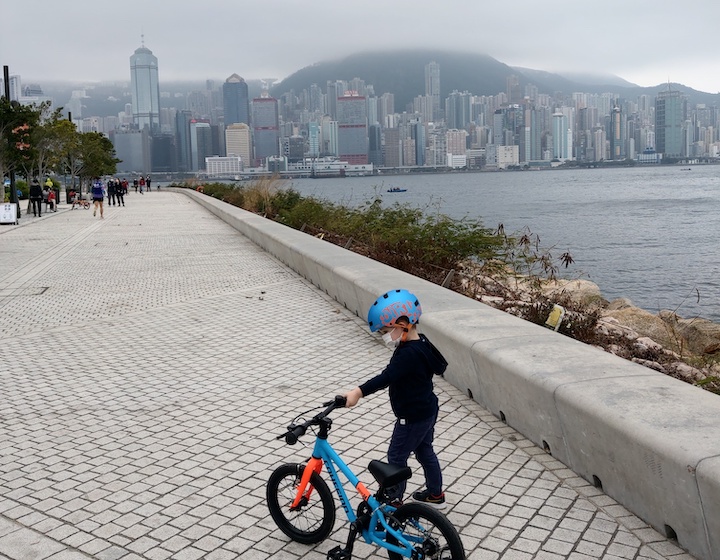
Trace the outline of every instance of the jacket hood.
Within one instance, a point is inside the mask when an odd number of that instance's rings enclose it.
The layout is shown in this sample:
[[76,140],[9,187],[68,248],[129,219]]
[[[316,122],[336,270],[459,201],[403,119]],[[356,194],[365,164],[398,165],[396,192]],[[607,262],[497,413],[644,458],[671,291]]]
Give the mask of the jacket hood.
[[447,368],[448,362],[440,352],[429,340],[425,335],[420,334],[420,342],[423,342],[420,346],[424,358],[434,373],[442,376]]

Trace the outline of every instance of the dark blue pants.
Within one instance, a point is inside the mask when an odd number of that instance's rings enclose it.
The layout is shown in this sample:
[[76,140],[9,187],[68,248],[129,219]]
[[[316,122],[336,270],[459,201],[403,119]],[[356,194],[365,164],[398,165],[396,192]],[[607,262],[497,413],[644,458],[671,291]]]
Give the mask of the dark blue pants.
[[[418,422],[404,423],[398,419],[395,424],[388,451],[388,462],[393,465],[406,466],[410,454],[414,453],[416,458],[421,465],[424,471],[426,486],[433,495],[440,495],[442,491],[442,475],[439,462],[433,448],[434,428],[437,418],[437,411],[432,417]],[[402,499],[406,486],[406,481],[391,488],[386,491],[391,499]]]

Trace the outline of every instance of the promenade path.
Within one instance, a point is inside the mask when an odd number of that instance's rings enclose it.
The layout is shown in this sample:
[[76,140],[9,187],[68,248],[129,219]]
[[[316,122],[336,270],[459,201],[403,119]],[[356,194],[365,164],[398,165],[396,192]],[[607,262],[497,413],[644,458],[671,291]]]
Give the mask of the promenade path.
[[[154,191],[143,196],[130,192],[125,207],[108,207],[102,220],[89,210],[67,209],[37,218],[22,216],[20,226],[0,225],[0,560],[161,560],[168,559],[324,560],[327,550],[344,541],[348,531],[341,510],[331,539],[312,547],[292,542],[276,529],[264,504],[265,481],[278,463],[307,459],[308,445],[287,446],[275,439],[294,416],[380,372],[391,354],[367,329],[364,322],[182,194]],[[438,377],[436,387],[442,405],[435,438],[445,477],[449,519],[459,528],[469,559],[691,559],[688,554]],[[372,487],[366,468],[369,459],[383,459],[393,422],[385,391],[336,416],[331,440],[361,478]],[[384,553],[358,542],[355,558],[385,558]],[[415,490],[424,478],[413,458],[414,475],[408,490]]]

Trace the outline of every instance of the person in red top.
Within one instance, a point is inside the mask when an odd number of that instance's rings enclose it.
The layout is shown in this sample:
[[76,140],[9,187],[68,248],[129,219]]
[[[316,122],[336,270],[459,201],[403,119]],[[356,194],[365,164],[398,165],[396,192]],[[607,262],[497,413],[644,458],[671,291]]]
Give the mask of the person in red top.
[[56,212],[57,210],[55,205],[56,199],[55,190],[51,189],[48,194],[48,203],[50,210]]

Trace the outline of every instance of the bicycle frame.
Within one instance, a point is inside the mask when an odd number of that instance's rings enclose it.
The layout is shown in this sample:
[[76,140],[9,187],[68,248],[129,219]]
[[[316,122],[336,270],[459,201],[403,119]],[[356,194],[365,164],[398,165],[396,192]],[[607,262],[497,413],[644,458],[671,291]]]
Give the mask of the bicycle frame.
[[[309,499],[313,489],[309,484],[312,473],[320,474],[323,464],[325,465],[341,502],[344,511],[351,525],[357,522],[357,518],[349,498],[342,485],[338,472],[338,469],[356,489],[360,495],[368,504],[372,512],[370,520],[367,526],[358,529],[367,544],[374,544],[397,553],[405,557],[410,557],[413,549],[406,535],[390,527],[381,503],[370,492],[366,487],[355,475],[332,447],[327,440],[317,437],[312,455],[305,467],[292,508],[298,508],[303,498]],[[387,535],[391,535],[399,544],[399,546],[387,541]],[[385,505],[390,511],[394,511],[393,506]]]

